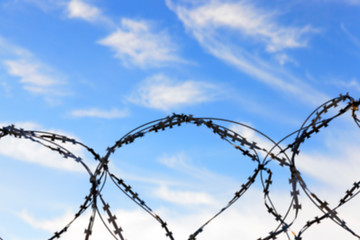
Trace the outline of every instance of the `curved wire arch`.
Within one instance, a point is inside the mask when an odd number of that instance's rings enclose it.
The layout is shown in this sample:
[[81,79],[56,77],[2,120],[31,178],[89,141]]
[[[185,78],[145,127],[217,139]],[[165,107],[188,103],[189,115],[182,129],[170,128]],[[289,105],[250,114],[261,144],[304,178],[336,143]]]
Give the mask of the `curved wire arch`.
[[[110,211],[110,206],[103,197],[102,191],[109,178],[120,191],[155,219],[164,230],[167,237],[171,240],[175,239],[167,223],[142,200],[136,192],[122,179],[112,173],[109,164],[111,155],[118,149],[126,145],[131,144],[137,139],[144,137],[148,134],[164,131],[174,127],[189,124],[208,127],[216,135],[231,145],[252,161],[257,163],[257,166],[244,184],[234,194],[230,201],[213,216],[204,223],[193,233],[189,236],[188,240],[195,240],[198,235],[203,232],[208,225],[241,198],[256,180],[259,176],[264,191],[264,204],[268,211],[278,223],[277,227],[266,236],[257,240],[275,239],[283,233],[289,239],[301,240],[304,233],[311,227],[328,218],[355,237],[360,239],[360,235],[351,229],[336,211],[360,193],[360,181],[354,183],[340,200],[338,205],[330,207],[326,200],[322,200],[308,187],[296,166],[296,158],[303,143],[313,135],[324,129],[335,119],[350,111],[355,124],[360,128],[360,121],[355,113],[359,110],[360,101],[346,94],[330,100],[317,107],[305,120],[299,129],[289,134],[277,142],[262,132],[252,127],[242,123],[225,119],[209,117],[194,117],[193,115],[177,114],[151,121],[135,128],[127,133],[106,150],[106,154],[102,157],[91,148],[76,140],[66,136],[45,131],[25,130],[11,125],[0,128],[0,140],[6,137],[25,138],[61,155],[65,158],[69,158],[80,164],[89,175],[91,186],[90,191],[85,200],[68,224],[52,235],[49,239],[59,239],[83,213],[91,206],[92,212],[85,233],[86,240],[91,238],[96,216],[98,216],[113,238],[124,240],[121,227],[116,220],[116,216]],[[289,206],[283,215],[278,212],[270,196],[270,187],[273,173],[267,165],[273,161],[288,169],[290,174],[291,192],[292,197]],[[296,220],[301,208],[298,196],[299,190],[303,191],[313,204],[323,213],[308,221],[298,233],[291,232],[291,227]],[[239,133],[222,124],[234,124],[249,129],[262,137],[273,146],[269,150],[253,141],[249,141]],[[76,155],[62,145],[62,143],[70,143],[78,145],[87,150],[98,164],[93,172],[82,158]],[[281,144],[295,136],[294,141],[284,148]],[[104,219],[99,207],[102,207],[108,218],[108,224]],[[326,117],[330,110],[338,110],[336,114]],[[293,209],[294,216],[291,220],[287,220]]]

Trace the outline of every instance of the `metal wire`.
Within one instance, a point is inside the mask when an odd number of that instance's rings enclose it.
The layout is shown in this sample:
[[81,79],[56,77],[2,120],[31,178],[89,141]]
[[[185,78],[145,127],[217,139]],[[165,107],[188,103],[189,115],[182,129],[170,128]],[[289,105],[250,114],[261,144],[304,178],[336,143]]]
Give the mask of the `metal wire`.
[[[280,234],[285,234],[288,239],[301,240],[303,233],[316,224],[320,224],[326,219],[330,219],[343,229],[359,239],[359,234],[352,230],[336,211],[360,193],[360,181],[353,184],[346,192],[337,205],[331,206],[312,191],[305,182],[296,166],[296,159],[299,154],[301,145],[315,134],[323,130],[335,119],[350,111],[350,114],[357,126],[360,127],[360,122],[356,114],[359,109],[360,100],[356,101],[347,94],[330,100],[321,105],[310,114],[298,130],[291,133],[277,143],[260,131],[242,123],[220,118],[197,117],[183,114],[176,114],[146,123],[130,131],[108,148],[105,156],[101,157],[93,149],[74,139],[54,133],[49,132],[19,129],[12,125],[0,128],[0,139],[7,137],[23,138],[34,142],[59,154],[65,158],[69,158],[82,165],[88,174],[91,186],[90,191],[73,218],[67,224],[48,239],[57,239],[62,237],[76,220],[91,207],[92,213],[83,237],[87,240],[92,236],[93,228],[97,215],[110,233],[113,239],[119,239],[124,240],[123,231],[115,215],[101,193],[108,179],[125,195],[156,220],[163,229],[168,239],[175,239],[168,225],[156,212],[151,209],[133,188],[122,179],[114,174],[109,167],[110,157],[118,149],[150,134],[157,133],[176,127],[188,124],[206,127],[223,140],[230,144],[244,156],[257,165],[244,184],[236,191],[228,203],[190,235],[188,240],[195,240],[206,228],[216,218],[228,209],[246,193],[257,179],[262,183],[264,197],[264,204],[269,214],[273,216],[274,221],[278,223],[277,227],[266,236],[258,238],[258,240],[276,239]],[[289,206],[283,215],[277,210],[270,196],[270,188],[274,174],[268,164],[274,160],[281,168],[288,169],[290,177],[291,199]],[[322,213],[313,219],[309,219],[296,235],[290,229],[296,220],[298,215],[302,208],[299,197],[301,190]],[[224,126],[224,124],[235,124],[248,129],[260,135],[273,145],[268,149],[255,142],[249,140],[237,132]],[[98,164],[93,172],[82,158],[74,154],[61,144],[71,143],[82,147],[87,150]],[[289,141],[294,136],[293,141],[285,147],[281,147],[285,141]],[[108,222],[104,220],[103,213],[108,217]],[[332,116],[329,110],[336,110]],[[294,213],[294,217],[290,219],[290,213]],[[102,206],[103,211],[99,211]]]

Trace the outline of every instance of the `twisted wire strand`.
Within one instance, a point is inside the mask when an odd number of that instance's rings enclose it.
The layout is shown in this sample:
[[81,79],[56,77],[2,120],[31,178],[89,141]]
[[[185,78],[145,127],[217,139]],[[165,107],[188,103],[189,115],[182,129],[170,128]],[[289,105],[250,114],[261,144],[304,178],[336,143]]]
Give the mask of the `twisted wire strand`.
[[[330,100],[317,107],[305,120],[299,129],[289,134],[277,142],[273,140],[262,132],[248,125],[227,119],[204,117],[195,117],[191,115],[175,114],[146,123],[130,131],[118,140],[112,146],[107,148],[105,156],[101,157],[95,150],[76,140],[66,136],[44,131],[25,130],[11,125],[0,128],[0,140],[5,137],[24,138],[59,154],[64,158],[69,158],[81,165],[89,175],[90,185],[89,193],[73,218],[61,230],[54,233],[49,239],[57,239],[62,237],[76,220],[91,207],[92,211],[87,227],[84,232],[85,240],[91,239],[95,222],[97,215],[113,239],[125,240],[122,227],[118,222],[116,215],[110,210],[110,205],[105,200],[102,193],[108,179],[127,197],[155,219],[163,229],[167,238],[171,240],[176,240],[167,224],[156,212],[152,210],[132,187],[121,178],[113,173],[109,167],[110,158],[116,150],[132,143],[136,140],[152,133],[158,133],[176,127],[189,124],[206,127],[216,135],[239,151],[246,158],[257,164],[253,172],[235,193],[227,204],[201,225],[194,233],[190,234],[188,240],[195,240],[198,235],[203,232],[208,225],[234,204],[248,191],[258,177],[263,188],[264,204],[268,212],[278,224],[267,236],[257,239],[260,240],[276,239],[282,233],[289,239],[301,240],[304,233],[311,227],[327,219],[331,220],[355,237],[360,238],[359,234],[352,230],[341,217],[337,211],[360,193],[360,181],[354,183],[345,193],[337,205],[332,207],[312,191],[305,182],[296,166],[296,158],[299,154],[301,145],[314,135],[326,128],[334,120],[350,111],[355,124],[360,128],[360,121],[356,114],[359,109],[360,101],[346,94]],[[289,170],[290,177],[291,199],[288,207],[283,214],[278,211],[270,195],[270,189],[274,173],[269,166],[269,163],[274,161],[281,167]],[[299,197],[301,190],[319,210],[322,214],[310,220],[296,233],[290,230],[302,208]],[[223,126],[223,124],[234,124],[250,130],[258,134],[271,145],[270,149],[265,148],[256,142],[249,140],[232,129]],[[80,146],[88,151],[98,164],[94,172],[84,160],[63,146],[66,142]],[[286,141],[292,141],[287,146],[283,146]],[[330,111],[337,111],[329,117]],[[294,217],[290,219],[290,213],[294,213]],[[108,218],[105,222],[104,213]],[[102,206],[103,211],[99,211]]]

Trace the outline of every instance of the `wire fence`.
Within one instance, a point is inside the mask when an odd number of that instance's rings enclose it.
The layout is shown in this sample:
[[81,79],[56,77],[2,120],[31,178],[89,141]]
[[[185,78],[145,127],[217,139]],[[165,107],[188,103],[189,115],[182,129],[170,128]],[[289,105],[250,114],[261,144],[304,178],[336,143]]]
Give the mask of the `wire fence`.
[[[227,204],[212,217],[202,224],[196,231],[189,235],[188,240],[194,240],[208,227],[209,223],[226,211],[245,194],[255,181],[260,181],[263,187],[264,203],[268,213],[272,216],[277,226],[266,236],[261,236],[258,240],[276,239],[281,235],[285,235],[289,239],[301,240],[303,233],[316,224],[320,224],[326,219],[330,219],[343,229],[359,239],[360,235],[351,229],[336,211],[358,195],[360,191],[360,181],[353,184],[335,206],[330,206],[325,199],[321,199],[318,195],[309,189],[296,165],[296,159],[303,143],[314,135],[329,126],[333,120],[347,113],[351,114],[356,125],[360,128],[360,122],[356,114],[359,109],[360,101],[346,94],[330,100],[315,109],[306,119],[299,129],[286,136],[280,141],[276,142],[261,132],[245,124],[225,119],[196,117],[190,115],[176,114],[146,123],[132,130],[121,138],[112,146],[108,147],[105,156],[100,156],[95,150],[76,140],[63,135],[44,131],[26,130],[11,125],[0,128],[0,138],[11,137],[27,139],[53,151],[82,165],[88,174],[91,185],[89,192],[73,218],[69,220],[68,224],[59,228],[49,239],[57,239],[62,237],[76,220],[87,211],[91,211],[91,216],[84,232],[84,240],[91,239],[96,215],[104,225],[114,239],[125,239],[122,229],[111,209],[109,203],[105,201],[102,191],[106,184],[114,184],[118,189],[157,221],[163,229],[168,239],[175,239],[167,223],[154,211],[146,203],[132,187],[123,179],[113,173],[109,164],[110,158],[118,149],[150,134],[154,134],[184,125],[190,124],[207,128],[224,141],[230,144],[246,158],[255,163],[256,167],[247,180],[234,194]],[[273,172],[269,166],[269,162],[275,162],[290,172],[291,201],[285,214],[281,214],[275,206],[270,196],[270,188],[272,184]],[[294,224],[302,207],[299,197],[301,190],[321,212],[322,214],[308,221],[297,233],[291,231],[290,227]],[[266,148],[258,143],[250,140],[234,130],[226,127],[229,123],[244,127],[261,135],[272,143],[272,147]],[[77,156],[66,148],[62,143],[71,143],[85,148],[98,163],[96,170],[91,170],[81,157]],[[283,147],[284,141],[293,138],[291,143]]]

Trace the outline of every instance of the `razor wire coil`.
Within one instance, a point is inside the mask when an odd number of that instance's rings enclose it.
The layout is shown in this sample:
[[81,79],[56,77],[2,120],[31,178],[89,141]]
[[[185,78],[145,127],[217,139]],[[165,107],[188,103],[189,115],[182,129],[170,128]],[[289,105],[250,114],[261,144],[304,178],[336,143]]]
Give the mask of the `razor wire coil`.
[[[259,177],[263,188],[264,204],[269,214],[273,216],[275,222],[277,222],[277,227],[266,236],[258,238],[258,240],[276,239],[280,234],[285,234],[288,239],[302,240],[302,234],[315,224],[319,224],[325,219],[329,219],[360,240],[360,235],[350,228],[337,212],[338,209],[357,196],[360,192],[360,181],[354,183],[345,193],[336,206],[331,206],[309,189],[296,166],[296,158],[299,154],[301,145],[314,135],[330,125],[333,120],[350,111],[355,124],[360,128],[360,121],[356,114],[359,109],[360,101],[346,94],[330,100],[321,105],[310,114],[299,129],[289,134],[282,139],[276,142],[260,131],[242,123],[220,118],[196,117],[192,115],[176,114],[146,123],[130,131],[108,148],[105,155],[101,157],[95,150],[72,138],[55,133],[17,128],[13,125],[0,127],[0,140],[5,137],[24,138],[60,154],[63,158],[69,158],[82,165],[88,174],[91,185],[90,191],[74,216],[63,228],[53,234],[49,239],[59,239],[83,213],[90,208],[92,212],[84,233],[85,240],[90,239],[97,215],[111,235],[115,239],[125,240],[122,228],[102,194],[102,190],[109,179],[119,190],[157,221],[163,229],[168,239],[175,240],[173,234],[165,221],[154,211],[146,203],[134,189],[121,178],[113,173],[109,165],[111,155],[117,150],[149,134],[157,133],[186,124],[191,124],[199,127],[203,126],[207,128],[223,140],[231,145],[245,157],[250,159],[257,165],[246,181],[234,194],[228,203],[190,235],[188,240],[195,240],[213,220],[227,210],[245,194],[255,181]],[[285,214],[281,215],[272,200],[270,194],[270,187],[272,183],[273,173],[268,164],[273,161],[283,168],[288,168],[290,174],[291,196],[290,204]],[[303,208],[298,197],[301,190],[322,213],[313,219],[309,219],[298,233],[291,232],[290,228],[296,220],[299,212]],[[228,123],[239,125],[257,133],[271,142],[272,147],[267,149],[255,142],[249,140],[237,132],[222,125]],[[80,146],[88,151],[98,164],[94,171],[79,157],[63,146],[62,143],[69,143]],[[294,141],[284,147],[282,143],[289,138],[295,136]],[[294,217],[290,219],[290,213],[294,213]],[[328,117],[330,111],[336,112]]]

